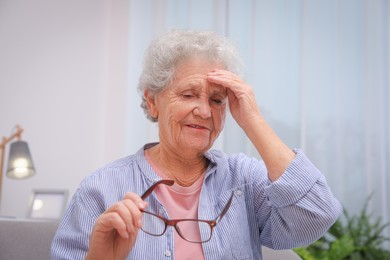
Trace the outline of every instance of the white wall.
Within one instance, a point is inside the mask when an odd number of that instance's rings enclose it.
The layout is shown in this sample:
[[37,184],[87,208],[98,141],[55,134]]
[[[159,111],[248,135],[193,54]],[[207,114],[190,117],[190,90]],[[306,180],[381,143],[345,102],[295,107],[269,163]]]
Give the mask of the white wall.
[[1,0],[0,5],[0,136],[10,136],[15,124],[20,124],[25,130],[22,136],[29,144],[37,172],[34,177],[24,180],[3,179],[0,215],[21,217],[25,216],[31,191],[35,189],[68,189],[71,195],[84,177],[99,167],[114,159],[124,155],[125,111],[128,15],[128,4],[126,0],[72,0],[62,1],[40,0]]
[[[32,188],[68,189],[72,195],[82,178],[104,164],[128,153],[133,153],[144,143],[156,139],[157,128],[145,119],[139,105],[139,98],[135,90],[141,67],[142,56],[151,39],[163,31],[171,27],[210,29],[226,34],[241,45],[246,66],[247,79],[255,88],[259,104],[266,118],[280,136],[292,147],[303,147],[313,162],[322,170],[334,192],[352,214],[359,212],[368,195],[375,191],[370,208],[376,216],[381,216],[385,223],[389,221],[390,151],[389,133],[390,125],[388,65],[390,58],[388,48],[390,33],[389,19],[390,5],[384,1],[339,1],[335,0],[286,2],[280,1],[137,0],[0,0],[0,136],[9,135],[15,124],[19,123],[26,130],[22,137],[29,142],[38,174],[30,179],[19,181],[4,178],[0,215],[24,217]],[[251,155],[257,155],[241,130],[230,119],[218,146],[229,152],[243,151]]]

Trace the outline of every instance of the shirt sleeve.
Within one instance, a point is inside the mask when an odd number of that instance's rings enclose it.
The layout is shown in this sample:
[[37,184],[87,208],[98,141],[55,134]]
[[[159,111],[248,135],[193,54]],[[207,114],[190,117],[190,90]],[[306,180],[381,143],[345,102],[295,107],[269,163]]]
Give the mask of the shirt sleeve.
[[273,249],[282,249],[293,248],[307,245],[319,239],[339,217],[342,211],[342,207],[338,200],[334,197],[326,182],[325,178],[320,172],[309,160],[302,151],[296,150],[296,156],[283,175],[277,181],[270,183],[265,187],[264,191],[266,198],[265,206],[262,210],[267,210],[271,211],[263,221],[265,221],[261,235],[262,244]]
[[97,215],[93,216],[90,212],[96,201],[91,199],[90,194],[86,194],[85,191],[79,188],[75,193],[66,211],[52,242],[51,251],[51,259],[83,259],[88,251],[89,240]]

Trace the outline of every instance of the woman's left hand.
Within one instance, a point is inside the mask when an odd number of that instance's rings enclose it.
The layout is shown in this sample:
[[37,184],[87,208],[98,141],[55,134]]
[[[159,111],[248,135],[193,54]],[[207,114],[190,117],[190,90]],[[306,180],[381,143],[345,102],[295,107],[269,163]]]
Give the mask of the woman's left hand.
[[256,101],[254,93],[253,88],[249,85],[237,75],[229,71],[216,69],[208,73],[208,81],[212,83],[220,85],[226,88],[229,102],[230,111],[233,117],[238,124],[245,130],[249,123],[251,123],[261,118],[259,110]]

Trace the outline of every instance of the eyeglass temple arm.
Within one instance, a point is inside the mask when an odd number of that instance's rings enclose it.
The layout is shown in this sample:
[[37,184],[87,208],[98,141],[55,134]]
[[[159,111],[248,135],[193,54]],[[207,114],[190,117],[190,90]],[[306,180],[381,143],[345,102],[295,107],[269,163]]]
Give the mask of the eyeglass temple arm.
[[221,220],[228,210],[229,209],[233,199],[234,195],[234,191],[233,190],[229,200],[228,201],[225,207],[222,211],[220,215],[217,217],[216,221],[217,223]]
[[146,190],[141,196],[141,197],[143,200],[148,197],[159,184],[163,184],[166,185],[171,186],[175,183],[173,182],[175,181],[171,180],[163,179],[165,180],[161,180],[155,183]]

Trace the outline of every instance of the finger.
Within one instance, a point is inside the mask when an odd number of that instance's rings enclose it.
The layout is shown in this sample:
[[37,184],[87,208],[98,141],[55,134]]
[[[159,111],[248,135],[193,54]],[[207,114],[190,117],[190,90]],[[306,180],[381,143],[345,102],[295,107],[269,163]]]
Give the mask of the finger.
[[[135,205],[128,204],[130,210],[134,213],[133,217],[133,221],[134,225],[138,227],[138,228],[142,227],[142,214],[141,210],[143,210],[148,206],[148,202],[144,201],[140,196],[134,193],[133,193],[130,192],[125,194],[125,199],[123,200],[129,200],[133,202],[133,204]],[[134,205],[138,208],[134,208]]]
[[98,232],[102,232],[106,233],[111,231],[111,230],[115,229],[120,236],[125,239],[129,239],[129,234],[127,230],[127,226],[125,222],[119,215],[117,212],[108,212],[101,215],[96,222],[96,231]]
[[142,213],[141,211],[133,201],[129,199],[125,199],[124,201],[123,199],[123,204],[131,214],[131,222],[134,227],[138,228],[142,227]]
[[228,89],[227,94],[229,102],[230,103],[231,103],[237,99],[232,90]]
[[142,200],[142,198],[138,195],[134,193],[130,192],[129,192],[125,194],[124,199],[129,199],[133,201],[135,205],[137,205],[139,209],[145,209],[148,205],[148,203],[146,201]]
[[239,77],[233,73],[229,72],[230,71],[218,70],[212,70],[214,71],[208,73],[207,76],[208,81],[215,84],[222,85],[222,86],[232,90],[235,93],[241,90],[242,90],[245,85],[245,82]]
[[137,210],[140,213],[139,209],[135,206],[133,202],[129,200],[124,200],[112,205],[108,211],[109,212],[113,212],[117,214],[122,220],[125,223],[127,232],[134,234],[136,234],[137,225],[134,224],[134,218],[137,214]]

